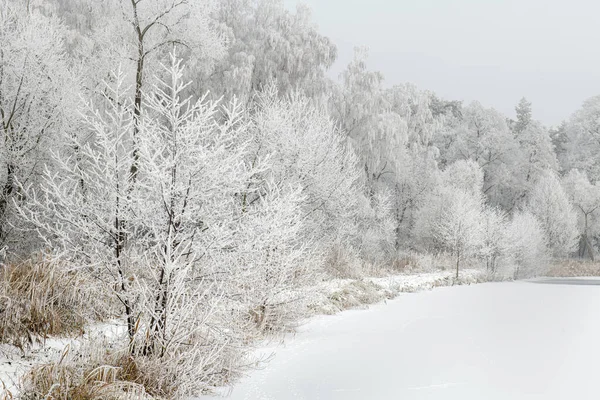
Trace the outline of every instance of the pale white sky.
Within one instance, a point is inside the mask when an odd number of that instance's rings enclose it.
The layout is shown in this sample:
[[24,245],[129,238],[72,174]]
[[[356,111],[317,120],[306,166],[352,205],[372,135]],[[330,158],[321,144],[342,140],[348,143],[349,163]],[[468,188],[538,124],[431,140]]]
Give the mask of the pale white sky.
[[[332,72],[336,77],[352,58],[354,46],[367,46],[370,50],[369,68],[383,72],[388,86],[404,82],[412,82],[421,88],[435,91],[441,97],[466,101],[477,100],[513,117],[515,105],[523,95],[533,102],[534,117],[548,124],[557,124],[575,111],[585,99],[600,93],[600,2],[595,0],[301,0],[313,9],[314,18],[323,34],[330,37],[338,46],[339,58]],[[291,8],[300,0],[284,0]]]

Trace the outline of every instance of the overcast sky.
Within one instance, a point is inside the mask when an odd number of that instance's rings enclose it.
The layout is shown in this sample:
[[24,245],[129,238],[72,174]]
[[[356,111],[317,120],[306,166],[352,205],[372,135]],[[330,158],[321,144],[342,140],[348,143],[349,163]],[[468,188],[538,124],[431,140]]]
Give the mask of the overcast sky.
[[[468,101],[477,100],[512,117],[515,105],[523,95],[533,103],[534,117],[548,124],[557,124],[575,111],[585,99],[600,93],[600,2],[594,0],[301,0],[311,7],[321,32],[331,38],[338,46],[339,54],[338,61],[332,72],[336,77],[352,58],[354,46],[367,46],[370,50],[370,68],[381,71],[384,75],[388,86],[404,82],[412,82],[421,88],[435,91],[440,97]],[[294,6],[299,0],[285,0],[288,5]]]

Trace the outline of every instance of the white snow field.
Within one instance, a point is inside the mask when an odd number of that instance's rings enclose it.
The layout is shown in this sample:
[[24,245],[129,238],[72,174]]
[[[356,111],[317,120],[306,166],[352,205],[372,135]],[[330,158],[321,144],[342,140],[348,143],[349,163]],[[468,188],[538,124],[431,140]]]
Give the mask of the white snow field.
[[397,299],[362,310],[315,318],[301,328],[295,338],[290,338],[285,347],[277,348],[275,357],[264,369],[256,371],[239,383],[232,391],[230,400],[311,400],[480,399],[599,399],[600,393],[600,281],[571,279],[487,284],[442,288],[434,291],[400,295]]

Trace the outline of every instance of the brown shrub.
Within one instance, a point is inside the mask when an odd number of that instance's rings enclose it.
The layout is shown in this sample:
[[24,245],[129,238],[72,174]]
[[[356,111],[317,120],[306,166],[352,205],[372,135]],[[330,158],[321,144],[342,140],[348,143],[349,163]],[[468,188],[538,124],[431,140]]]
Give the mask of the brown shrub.
[[565,259],[563,260],[556,260],[551,264],[547,274],[547,276],[554,277],[573,277],[596,276],[600,276],[600,262],[592,262],[591,260],[571,259]]
[[417,267],[418,261],[415,256],[411,255],[402,255],[395,259],[392,264],[392,271],[402,273],[409,272],[413,269]]

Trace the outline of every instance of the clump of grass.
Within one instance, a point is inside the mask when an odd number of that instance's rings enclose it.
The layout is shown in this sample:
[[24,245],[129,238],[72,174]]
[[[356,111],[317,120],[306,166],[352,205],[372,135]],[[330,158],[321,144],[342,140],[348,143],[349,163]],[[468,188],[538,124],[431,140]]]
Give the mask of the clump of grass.
[[88,278],[82,273],[69,271],[56,264],[50,263],[41,258],[12,264],[0,266],[0,343],[7,343],[23,349],[36,341],[40,341],[50,336],[56,336],[82,333],[88,319],[98,319],[102,316],[100,303],[103,299],[93,290]]
[[142,386],[126,379],[128,372],[117,366],[100,364],[100,359],[88,354],[70,354],[70,348],[67,347],[57,362],[38,366],[29,371],[24,378],[22,400],[40,400],[44,399],[63,400],[116,400],[151,399]]
[[224,385],[239,377],[235,370],[217,369],[214,364],[233,367],[235,364],[232,359],[228,359],[228,353],[219,353],[214,349],[207,349],[205,353],[174,352],[162,355],[158,354],[145,354],[126,348],[113,349],[115,345],[119,347],[120,340],[95,338],[87,340],[74,351],[67,348],[57,362],[37,366],[28,372],[22,379],[21,400],[138,400],[179,399],[204,393],[211,387]]
[[338,291],[337,291],[330,295],[329,300],[340,310],[345,310],[377,303],[387,298],[379,286],[369,281],[358,280],[350,283]]

